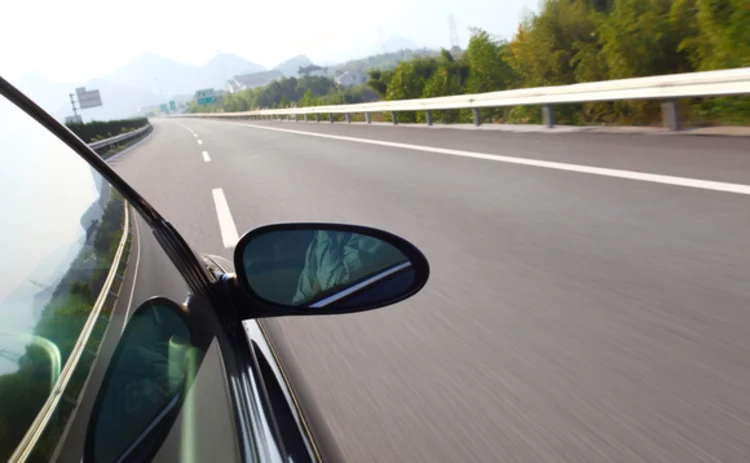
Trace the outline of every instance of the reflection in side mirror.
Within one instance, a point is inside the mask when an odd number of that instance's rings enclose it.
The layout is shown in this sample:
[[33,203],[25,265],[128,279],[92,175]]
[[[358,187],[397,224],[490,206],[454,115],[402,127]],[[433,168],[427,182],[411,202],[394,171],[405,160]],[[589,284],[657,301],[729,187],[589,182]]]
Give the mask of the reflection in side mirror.
[[96,399],[86,435],[84,462],[148,461],[159,446],[178,414],[184,396],[193,380],[202,356],[200,350],[192,346],[190,331],[186,317],[180,306],[167,298],[154,298],[141,305],[128,322],[111,360]]
[[351,312],[376,308],[397,302],[413,295],[423,287],[429,275],[429,267],[425,258],[417,248],[401,238],[380,230],[359,226],[318,223],[293,223],[266,226],[251,231],[240,240],[235,251],[235,264],[240,282],[254,298],[283,308],[285,313],[309,314]]

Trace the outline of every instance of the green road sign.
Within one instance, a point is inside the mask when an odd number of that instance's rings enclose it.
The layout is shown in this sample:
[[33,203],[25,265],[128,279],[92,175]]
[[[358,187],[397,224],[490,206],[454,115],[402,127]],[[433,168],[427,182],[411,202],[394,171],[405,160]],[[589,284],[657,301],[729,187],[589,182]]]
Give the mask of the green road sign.
[[198,97],[197,102],[199,105],[203,105],[212,104],[216,102],[216,98],[214,95],[213,97],[199,98]]
[[161,104],[160,107],[160,111],[163,113],[167,113],[169,112],[168,105],[166,104]]
[[170,100],[172,101],[169,101],[169,109],[172,111],[176,111],[176,104],[174,100]]

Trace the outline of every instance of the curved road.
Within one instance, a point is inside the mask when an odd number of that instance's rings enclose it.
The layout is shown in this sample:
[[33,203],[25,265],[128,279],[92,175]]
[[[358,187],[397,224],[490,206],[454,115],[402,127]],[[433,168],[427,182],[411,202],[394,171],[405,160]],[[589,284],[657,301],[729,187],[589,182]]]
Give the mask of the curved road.
[[321,407],[349,462],[378,462],[746,462],[750,456],[750,192],[750,158],[747,139],[641,135],[514,133],[464,130],[268,122],[231,123],[191,119],[155,120],[156,133],[140,146],[114,161],[115,168],[171,220],[197,250],[232,257],[223,240],[236,231],[225,221],[222,236],[212,192],[220,187],[240,233],[267,222],[311,220],[354,222],[387,229],[411,240],[429,256],[433,274],[424,292],[399,305],[358,315],[290,318],[275,322]]

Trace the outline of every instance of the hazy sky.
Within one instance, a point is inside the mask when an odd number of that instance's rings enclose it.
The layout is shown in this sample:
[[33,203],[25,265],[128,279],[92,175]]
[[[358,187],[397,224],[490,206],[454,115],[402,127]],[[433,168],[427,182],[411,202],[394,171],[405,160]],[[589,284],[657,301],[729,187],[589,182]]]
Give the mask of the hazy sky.
[[392,36],[406,37],[421,45],[436,47],[450,45],[449,14],[454,14],[458,34],[462,47],[469,39],[468,27],[477,26],[509,39],[525,12],[537,10],[537,0],[446,0],[312,1],[306,0],[266,1],[214,0],[203,2],[136,0],[117,2],[94,0],[47,0],[10,1],[3,5],[3,25],[0,29],[0,74],[14,81],[29,71],[37,71],[56,81],[83,81],[105,75],[145,52],[150,52],[185,63],[200,65],[218,52],[230,52],[267,67],[271,67],[297,54],[306,54],[316,61],[332,62],[368,54],[378,49],[380,42]]

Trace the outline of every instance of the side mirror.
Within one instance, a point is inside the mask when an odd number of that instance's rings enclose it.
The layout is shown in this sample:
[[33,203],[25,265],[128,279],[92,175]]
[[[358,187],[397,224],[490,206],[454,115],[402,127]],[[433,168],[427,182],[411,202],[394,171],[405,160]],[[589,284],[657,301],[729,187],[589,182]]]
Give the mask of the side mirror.
[[86,435],[83,462],[94,462],[149,461],[169,431],[179,413],[183,398],[192,383],[203,353],[191,344],[191,334],[186,315],[181,307],[171,300],[159,297],[147,301],[134,312],[122,335],[105,374],[93,408]]
[[259,316],[331,314],[368,310],[399,302],[417,293],[425,284],[429,275],[429,266],[425,257],[414,245],[393,234],[373,228],[351,225],[324,223],[291,223],[264,226],[248,232],[237,244],[234,255],[235,266],[240,284],[255,301],[271,306],[272,310],[260,310]]

